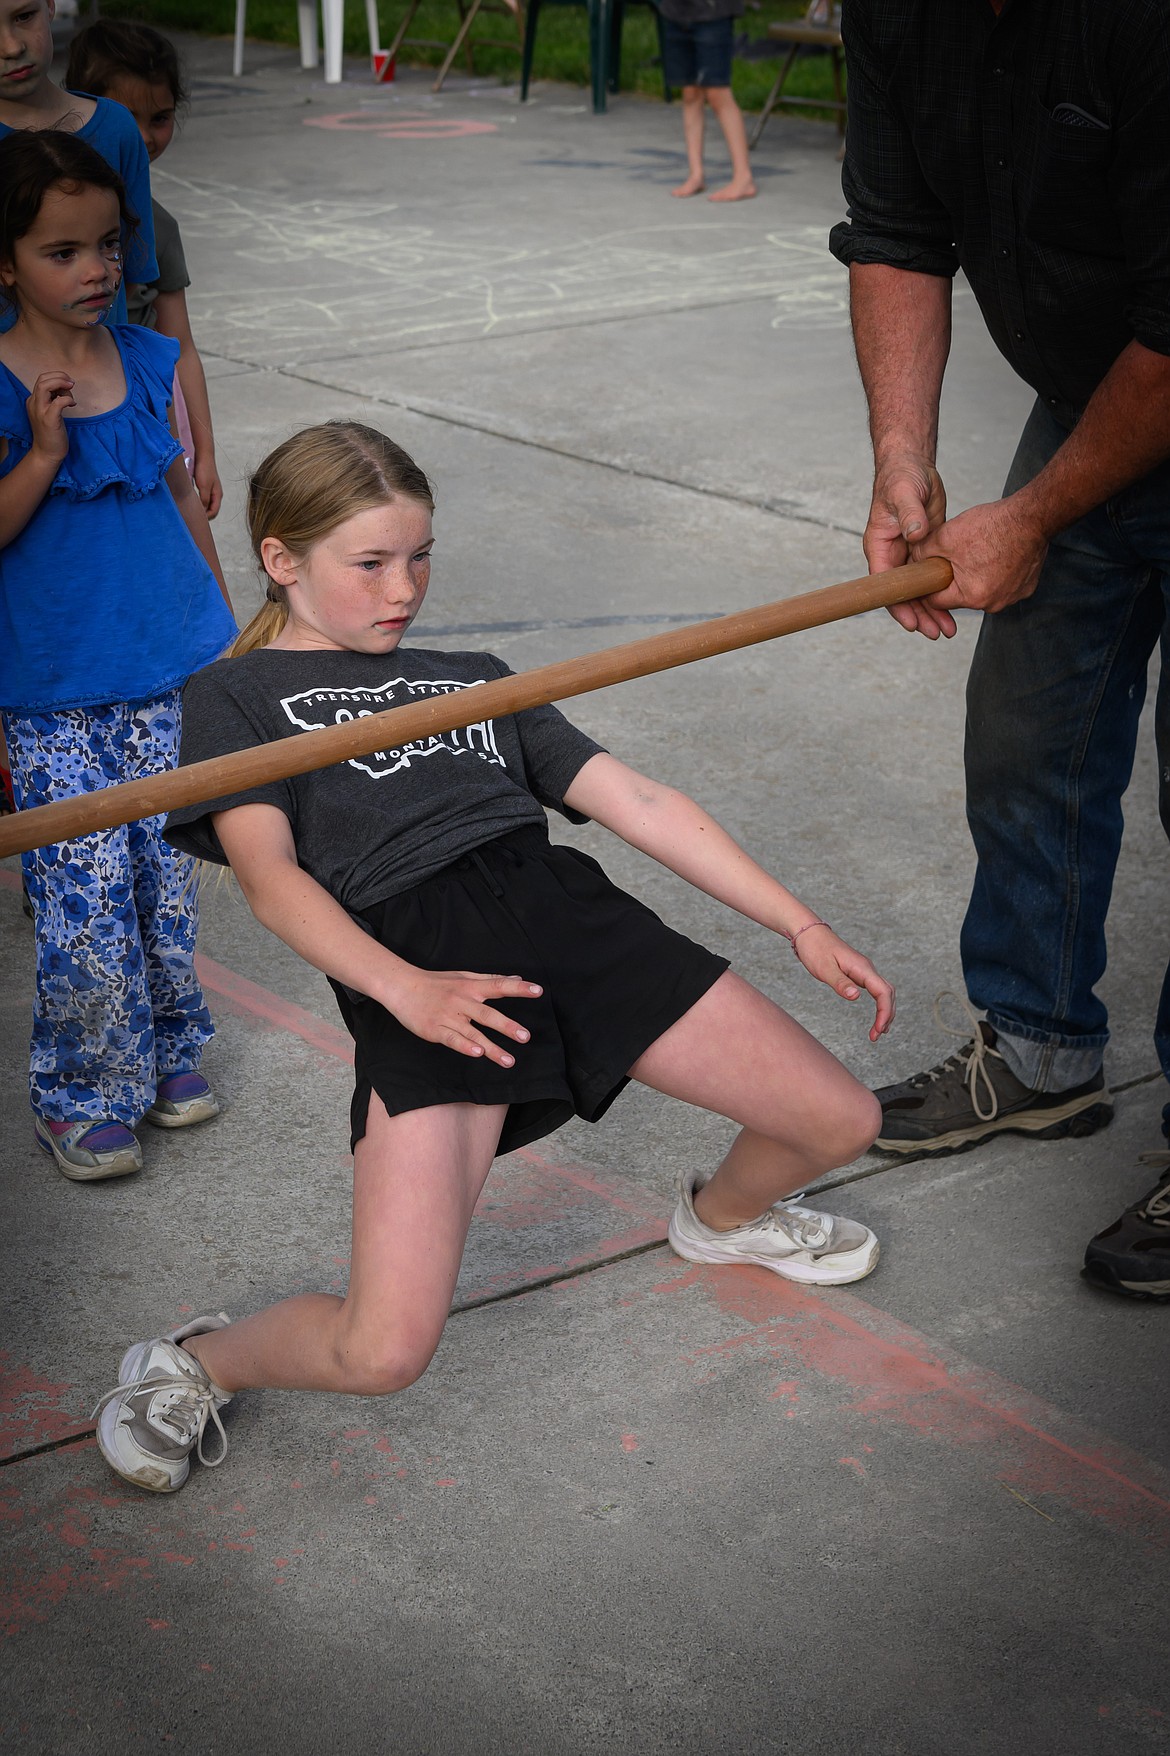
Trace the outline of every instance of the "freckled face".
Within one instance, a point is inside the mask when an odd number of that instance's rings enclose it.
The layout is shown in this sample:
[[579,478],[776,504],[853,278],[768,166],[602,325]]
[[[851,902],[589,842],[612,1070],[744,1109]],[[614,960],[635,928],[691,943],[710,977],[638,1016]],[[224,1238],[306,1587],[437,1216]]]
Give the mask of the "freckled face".
[[53,56],[51,25],[54,9],[51,0],[0,0],[0,98],[16,100],[32,95],[50,66]]
[[22,311],[37,313],[77,328],[92,327],[109,312],[122,277],[119,204],[114,191],[85,186],[79,189],[58,185],[47,191],[33,227],[14,244],[12,260],[0,263],[0,282],[15,289]]
[[291,619],[276,645],[292,649],[305,647],[385,654],[395,650],[422,605],[428,585],[433,537],[430,510],[421,502],[398,495],[383,505],[360,512],[334,529],[301,557],[290,557],[282,550],[283,560],[266,550],[265,562],[272,577],[285,587]]
[[129,110],[138,126],[150,161],[155,161],[170,143],[176,127],[176,110],[174,94],[166,83],[154,83],[124,73],[110,84],[105,95]]

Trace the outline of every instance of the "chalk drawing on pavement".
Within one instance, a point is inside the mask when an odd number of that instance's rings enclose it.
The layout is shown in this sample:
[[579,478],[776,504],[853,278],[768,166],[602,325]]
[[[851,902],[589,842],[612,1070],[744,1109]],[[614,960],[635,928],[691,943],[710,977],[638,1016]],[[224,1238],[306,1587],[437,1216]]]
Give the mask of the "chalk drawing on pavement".
[[774,298],[773,326],[840,327],[848,323],[846,274],[829,255],[821,225],[755,231],[741,222],[663,222],[552,242],[503,242],[497,214],[486,217],[479,236],[462,229],[457,237],[401,214],[395,202],[371,200],[297,200],[249,188],[181,178],[159,171],[168,207],[173,207],[195,258],[200,238],[237,254],[238,265],[214,279],[197,273],[188,301],[204,345],[260,365],[297,364],[328,354],[378,352],[598,321]]

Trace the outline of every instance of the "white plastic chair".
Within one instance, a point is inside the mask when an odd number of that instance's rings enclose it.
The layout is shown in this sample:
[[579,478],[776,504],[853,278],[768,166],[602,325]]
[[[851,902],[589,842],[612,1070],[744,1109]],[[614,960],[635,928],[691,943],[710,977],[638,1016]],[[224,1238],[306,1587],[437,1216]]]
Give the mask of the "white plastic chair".
[[[344,0],[321,0],[325,55],[325,83],[340,83],[342,76],[342,45],[344,14]],[[302,69],[316,69],[319,61],[317,0],[297,0],[298,27]],[[232,72],[237,78],[242,74],[246,11],[246,0],[236,0],[235,35]],[[380,51],[376,0],[364,0],[371,57]]]

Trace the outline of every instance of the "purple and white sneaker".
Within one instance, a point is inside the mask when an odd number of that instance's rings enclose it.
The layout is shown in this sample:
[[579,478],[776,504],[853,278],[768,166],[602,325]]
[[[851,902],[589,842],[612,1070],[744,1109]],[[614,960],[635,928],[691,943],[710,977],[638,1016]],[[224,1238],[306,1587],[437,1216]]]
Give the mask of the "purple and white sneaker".
[[159,1128],[175,1129],[193,1125],[216,1116],[219,1112],[219,1105],[208,1082],[199,1073],[189,1072],[172,1075],[159,1081],[154,1102],[146,1112],[144,1120]]
[[121,1123],[84,1120],[74,1121],[50,1121],[34,1116],[35,1138],[42,1149],[52,1155],[63,1174],[72,1180],[89,1181],[123,1176],[140,1170],[143,1162],[140,1146],[133,1132]]

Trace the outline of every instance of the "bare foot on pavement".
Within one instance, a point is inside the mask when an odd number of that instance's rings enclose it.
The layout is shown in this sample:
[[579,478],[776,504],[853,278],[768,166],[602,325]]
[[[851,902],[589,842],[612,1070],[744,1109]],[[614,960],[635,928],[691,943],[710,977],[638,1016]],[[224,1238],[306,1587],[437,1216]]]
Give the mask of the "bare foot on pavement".
[[753,181],[749,181],[744,183],[733,181],[722,188],[711,193],[708,197],[709,201],[718,202],[738,201],[753,198],[757,195],[757,188]]

